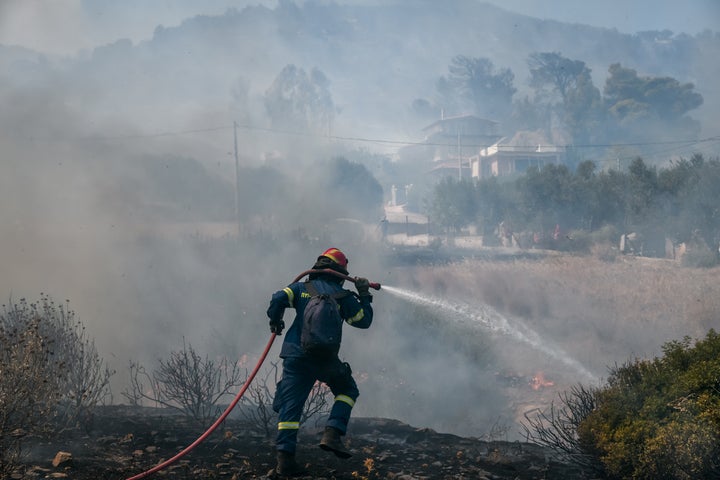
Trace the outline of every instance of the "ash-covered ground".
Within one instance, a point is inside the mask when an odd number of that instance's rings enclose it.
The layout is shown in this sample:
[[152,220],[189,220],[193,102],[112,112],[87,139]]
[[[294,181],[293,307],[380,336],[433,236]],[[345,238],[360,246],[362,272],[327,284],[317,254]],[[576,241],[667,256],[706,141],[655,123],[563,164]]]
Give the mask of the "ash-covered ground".
[[[355,454],[350,460],[341,460],[317,447],[321,434],[320,427],[303,427],[297,458],[307,469],[306,479],[509,479],[517,480],[546,479],[587,479],[595,477],[555,458],[549,450],[524,442],[490,441],[441,433],[425,428],[417,428],[392,419],[370,418],[353,418],[345,441]],[[53,440],[37,440],[28,445],[29,455],[10,479],[65,478],[75,480],[121,480],[135,476],[173,456],[195,440],[205,430],[184,417],[167,411],[124,406],[101,407],[91,430],[69,434]],[[277,478],[271,473],[276,462],[271,440],[242,420],[227,420],[208,439],[168,468],[144,478],[205,479],[246,479]],[[59,452],[69,453],[63,459]]]

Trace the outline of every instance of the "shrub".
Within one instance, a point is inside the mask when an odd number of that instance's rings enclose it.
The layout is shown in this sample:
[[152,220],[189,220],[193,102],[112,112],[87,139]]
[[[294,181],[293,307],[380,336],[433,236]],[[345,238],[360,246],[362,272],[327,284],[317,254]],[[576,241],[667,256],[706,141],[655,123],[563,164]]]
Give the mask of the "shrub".
[[[270,438],[277,432],[276,427],[278,416],[272,407],[277,384],[279,380],[280,370],[278,362],[271,362],[264,374],[256,377],[253,384],[249,386],[242,400],[243,408],[240,413],[248,423],[257,430],[262,432],[266,438]],[[315,382],[304,405],[300,421],[304,425],[309,424],[313,418],[316,423],[329,414],[332,404],[332,394],[328,386],[320,382]]]
[[[170,353],[169,359],[159,359],[159,367],[150,373],[141,365],[131,361],[129,365],[130,383],[122,394],[132,405],[138,406],[146,402],[177,411],[203,426],[209,425],[221,412],[220,401],[230,395],[234,395],[236,390],[247,381],[249,375],[246,369],[243,375],[239,363],[230,363],[226,358],[216,361],[201,357],[190,344],[183,343],[183,348]],[[277,362],[271,362],[246,390],[241,403],[240,415],[254,428],[270,438],[275,431],[277,415],[272,408],[274,394],[280,371]],[[307,424],[312,418],[329,414],[332,396],[328,386],[316,381],[305,403],[300,423]]]
[[566,235],[554,241],[557,250],[578,253],[588,253],[592,244],[592,234],[585,230],[572,230]]
[[[237,363],[230,364],[227,359],[223,358],[217,362],[200,356],[191,345],[184,342],[182,349],[171,352],[167,359],[160,359],[158,368],[150,373],[141,365],[133,362],[129,364],[130,376],[130,387],[121,393],[134,405],[138,405],[145,399],[157,405],[176,410],[206,427],[220,412],[219,401],[226,396],[231,394],[235,387],[241,385],[244,379]],[[142,380],[149,382],[147,390]]]
[[273,400],[273,392],[279,380],[279,368],[277,362],[271,362],[270,366],[266,368],[264,374],[256,377],[253,384],[249,386],[244,397],[242,399],[242,405],[248,408],[241,409],[241,414],[246,421],[255,429],[262,432],[266,438],[270,438],[275,431],[277,420],[277,415],[273,410],[272,406]]
[[591,246],[591,253],[594,257],[603,262],[611,263],[617,260],[619,253],[618,248],[612,244],[608,243],[596,243]]
[[682,257],[681,262],[683,266],[693,268],[711,268],[717,266],[720,262],[717,254],[710,250],[707,246],[694,244]]
[[547,411],[533,411],[525,413],[525,421],[522,425],[528,441],[551,448],[559,457],[591,470],[602,471],[602,466],[588,448],[581,443],[578,433],[579,426],[597,406],[597,389],[577,385],[568,392],[559,394],[560,404],[552,403]]
[[[536,420],[526,427],[534,437],[558,450],[580,452],[597,460],[609,478],[642,480],[647,479],[679,479],[720,478],[720,335],[711,329],[705,338],[692,345],[689,338],[664,344],[664,356],[653,360],[636,360],[611,369],[607,384],[591,394],[592,409],[573,409],[573,405],[582,400],[589,404],[586,390],[576,391],[565,397],[561,411],[571,411],[571,415],[545,415],[542,423]],[[568,425],[574,430],[572,435],[567,434]]]
[[67,300],[64,305],[57,305],[49,296],[41,294],[39,302],[29,302],[25,299],[4,306],[0,318],[0,474],[10,472],[22,455],[22,439],[30,435],[50,435],[69,427],[88,426],[92,418],[92,410],[109,392],[109,379],[112,374],[99,356],[82,323],[76,320]]

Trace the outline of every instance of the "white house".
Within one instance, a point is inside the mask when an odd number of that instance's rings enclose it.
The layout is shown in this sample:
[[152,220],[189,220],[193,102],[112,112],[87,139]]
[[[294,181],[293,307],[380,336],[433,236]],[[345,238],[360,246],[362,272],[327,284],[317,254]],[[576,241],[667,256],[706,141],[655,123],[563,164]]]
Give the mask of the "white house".
[[471,177],[481,179],[496,176],[501,176],[524,172],[528,168],[532,166],[540,168],[548,164],[562,164],[565,159],[565,147],[552,145],[541,132],[520,131],[511,137],[504,137],[492,145],[481,149],[478,154],[470,158]]

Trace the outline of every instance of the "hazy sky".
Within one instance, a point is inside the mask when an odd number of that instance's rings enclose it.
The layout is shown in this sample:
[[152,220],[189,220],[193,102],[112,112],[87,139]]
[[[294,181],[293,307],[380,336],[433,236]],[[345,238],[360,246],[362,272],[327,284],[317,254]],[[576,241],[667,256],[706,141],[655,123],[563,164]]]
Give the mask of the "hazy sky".
[[720,0],[510,0],[484,0],[509,10],[535,17],[616,29],[625,33],[631,33],[647,30],[659,30],[668,29],[678,33],[682,32],[692,34],[708,29],[716,31],[720,30]]
[[[249,4],[261,4],[271,7],[276,5],[276,0],[125,0],[121,2],[113,0],[0,0],[0,44],[23,46],[48,53],[71,54],[81,49],[110,43],[119,38],[129,38],[134,42],[150,38],[157,25],[171,26],[178,25],[183,19],[199,14],[220,14],[230,7],[242,8]],[[720,30],[720,0],[485,0],[503,8],[536,17],[617,29],[622,32],[631,33],[644,30],[658,30],[669,29],[677,33],[681,32],[695,34],[705,29]],[[377,0],[337,0],[337,3],[388,3]],[[395,0],[411,3],[417,0]]]

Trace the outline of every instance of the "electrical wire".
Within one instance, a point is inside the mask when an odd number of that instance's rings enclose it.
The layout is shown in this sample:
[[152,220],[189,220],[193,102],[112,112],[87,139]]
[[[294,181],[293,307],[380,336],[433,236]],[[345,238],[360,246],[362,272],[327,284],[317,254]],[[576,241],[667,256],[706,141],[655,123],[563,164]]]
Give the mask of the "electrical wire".
[[[458,144],[456,140],[446,142],[428,141],[415,141],[378,138],[318,134],[235,123],[235,124],[194,129],[142,134],[108,135],[97,135],[81,137],[43,137],[39,136],[25,137],[23,139],[38,142],[81,142],[147,139],[224,131],[236,128],[279,135],[295,136],[320,140],[328,140],[377,144],[382,145],[439,147],[457,148]],[[612,143],[583,144],[547,145],[512,145],[514,149],[538,150],[554,148],[559,149],[583,149],[666,146],[670,149],[648,154],[652,155],[692,148],[698,145],[720,141],[720,135],[699,139],[675,140],[644,142]],[[464,148],[488,148],[487,144],[468,143],[460,145]]]

